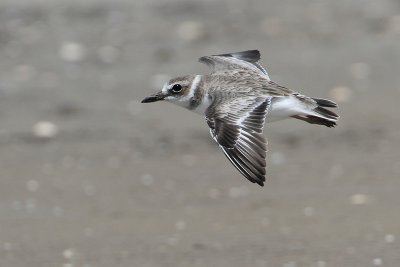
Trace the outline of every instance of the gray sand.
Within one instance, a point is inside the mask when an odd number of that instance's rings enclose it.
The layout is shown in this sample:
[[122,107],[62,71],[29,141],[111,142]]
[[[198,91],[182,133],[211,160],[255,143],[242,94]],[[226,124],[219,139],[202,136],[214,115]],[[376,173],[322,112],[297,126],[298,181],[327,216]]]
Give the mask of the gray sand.
[[[315,267],[400,266],[400,134],[399,107],[400,85],[400,3],[394,0],[332,1],[218,1],[185,1],[181,0],[119,1],[0,1],[0,266],[61,266],[65,267],[130,266],[228,266]],[[167,103],[139,104],[141,99],[156,90],[170,76],[193,73],[206,73],[208,69],[196,62],[199,56],[258,48],[272,80],[311,96],[331,98],[339,103],[341,119],[338,127],[331,129],[290,120],[268,124],[264,131],[269,141],[268,180],[264,188],[248,182],[231,165],[210,137],[204,118]]]

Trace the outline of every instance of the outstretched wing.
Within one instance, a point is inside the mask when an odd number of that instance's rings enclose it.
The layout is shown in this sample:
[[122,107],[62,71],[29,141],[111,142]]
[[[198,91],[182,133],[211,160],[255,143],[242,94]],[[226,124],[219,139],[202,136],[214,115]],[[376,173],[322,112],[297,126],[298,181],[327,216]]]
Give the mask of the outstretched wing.
[[250,50],[246,51],[231,53],[217,55],[205,56],[199,58],[199,61],[206,64],[211,67],[213,72],[216,72],[222,70],[242,69],[251,70],[263,75],[269,80],[270,80],[269,76],[267,72],[258,62],[260,59],[260,52],[257,50]]
[[262,133],[265,120],[271,100],[271,97],[243,97],[235,99],[225,99],[217,96],[212,104],[206,111],[206,119],[210,128],[210,132],[213,138],[219,145],[232,164],[249,180],[262,186],[264,185],[266,170],[266,141]]

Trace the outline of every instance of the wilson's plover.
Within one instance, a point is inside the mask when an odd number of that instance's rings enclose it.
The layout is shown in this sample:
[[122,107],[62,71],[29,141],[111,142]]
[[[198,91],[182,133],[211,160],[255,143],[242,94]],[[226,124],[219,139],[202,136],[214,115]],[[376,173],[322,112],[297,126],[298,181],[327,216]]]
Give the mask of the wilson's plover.
[[289,118],[295,118],[313,124],[324,125],[328,127],[334,127],[339,116],[326,108],[334,108],[338,105],[330,100],[308,97],[271,81],[267,72],[258,62],[260,58],[260,54],[258,50],[247,51],[200,57],[199,61],[208,65],[213,70],[207,75],[188,75],[172,79],[164,85],[161,91],[144,99],[141,103],[148,103],[163,100],[170,102],[204,115],[212,137],[219,145],[232,164],[250,181],[263,186],[265,181],[266,167],[266,140],[262,134],[264,123]]

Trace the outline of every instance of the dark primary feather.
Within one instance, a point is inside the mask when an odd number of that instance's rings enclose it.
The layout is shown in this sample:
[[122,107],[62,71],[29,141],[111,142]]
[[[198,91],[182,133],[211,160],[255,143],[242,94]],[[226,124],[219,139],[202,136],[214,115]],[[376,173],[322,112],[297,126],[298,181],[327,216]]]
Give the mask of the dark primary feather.
[[336,126],[336,122],[331,120],[326,119],[321,117],[311,115],[303,116],[302,116],[297,115],[292,117],[309,123],[312,124],[324,125],[330,128]]
[[314,111],[319,114],[328,119],[337,120],[339,117],[336,113],[332,111],[327,109],[320,106],[319,106],[315,108]]
[[337,107],[337,104],[334,102],[330,100],[318,98],[312,98],[319,106],[324,107]]
[[221,97],[217,97],[212,105],[206,110],[206,119],[209,126],[211,135],[221,148],[232,164],[249,180],[262,186],[264,185],[266,170],[266,142],[262,133],[265,120],[270,102],[270,98],[254,97],[231,99],[224,99]]

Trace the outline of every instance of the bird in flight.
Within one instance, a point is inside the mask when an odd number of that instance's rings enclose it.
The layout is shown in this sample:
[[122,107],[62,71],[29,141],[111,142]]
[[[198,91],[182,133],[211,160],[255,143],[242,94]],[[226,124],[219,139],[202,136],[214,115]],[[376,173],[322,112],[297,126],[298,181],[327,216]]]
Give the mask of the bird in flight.
[[323,125],[329,127],[334,127],[339,116],[328,108],[337,108],[337,103],[325,99],[308,97],[271,81],[267,72],[259,63],[260,55],[259,50],[246,51],[200,57],[199,61],[211,67],[211,73],[206,75],[189,75],[173,78],[164,85],[161,91],[143,99],[142,104],[164,100],[178,105],[205,116],[212,137],[218,144],[226,156],[242,175],[252,182],[264,186],[266,171],[266,161],[267,143],[263,133],[264,123],[290,118],[298,119],[313,124]]

